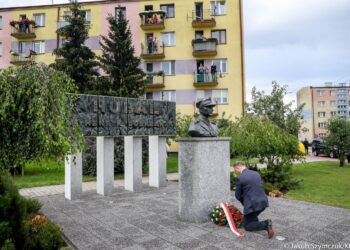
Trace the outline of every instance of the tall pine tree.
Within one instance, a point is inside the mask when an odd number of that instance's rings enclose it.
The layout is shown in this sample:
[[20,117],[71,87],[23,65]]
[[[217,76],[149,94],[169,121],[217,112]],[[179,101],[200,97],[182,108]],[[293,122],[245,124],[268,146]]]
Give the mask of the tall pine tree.
[[97,75],[99,75],[97,67],[99,64],[94,53],[86,46],[84,44],[88,37],[88,32],[90,27],[85,18],[86,13],[82,10],[80,4],[73,0],[70,9],[71,15],[65,18],[69,24],[59,29],[58,33],[65,39],[65,41],[61,48],[56,48],[53,53],[58,56],[63,57],[63,60],[58,61],[54,64],[51,65],[57,69],[64,72],[74,80],[79,93],[84,93],[89,92],[94,89],[94,83]]
[[120,8],[117,17],[109,16],[107,19],[109,23],[109,28],[108,37],[102,35],[102,42],[100,42],[102,49],[102,55],[100,58],[101,68],[108,74],[110,83],[108,94],[124,97],[139,97],[145,93],[145,74],[139,67],[140,63],[140,59],[134,56],[135,51],[132,42],[132,35],[129,27],[129,23]]

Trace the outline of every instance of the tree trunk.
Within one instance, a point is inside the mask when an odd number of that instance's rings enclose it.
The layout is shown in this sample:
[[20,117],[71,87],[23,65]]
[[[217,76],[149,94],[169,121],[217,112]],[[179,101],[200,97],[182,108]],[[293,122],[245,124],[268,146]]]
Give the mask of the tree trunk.
[[340,162],[340,167],[343,167],[344,165],[345,159],[345,155],[344,154],[340,154],[339,158]]

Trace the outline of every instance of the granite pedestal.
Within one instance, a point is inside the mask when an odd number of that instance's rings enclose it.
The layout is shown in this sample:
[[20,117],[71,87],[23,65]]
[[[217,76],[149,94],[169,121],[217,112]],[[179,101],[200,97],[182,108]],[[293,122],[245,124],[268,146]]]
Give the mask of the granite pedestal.
[[82,152],[78,152],[74,154],[68,154],[65,159],[65,197],[70,200],[76,199],[80,198],[80,197],[82,193]]
[[166,149],[166,137],[158,136],[149,136],[149,185],[153,187],[162,187],[166,186],[166,160],[167,156]]
[[125,189],[131,191],[142,191],[142,137],[134,136],[124,136],[124,143],[125,147],[124,148],[125,152],[124,153],[124,175]]
[[181,220],[199,223],[204,222],[209,220],[209,214],[211,210],[222,202],[230,202],[230,158],[229,143],[231,138],[209,137],[194,137],[192,138],[181,138],[178,140],[179,148],[179,216]]
[[104,137],[100,136],[96,137],[97,143],[97,193],[103,195],[108,195],[112,194],[114,187],[114,137]]

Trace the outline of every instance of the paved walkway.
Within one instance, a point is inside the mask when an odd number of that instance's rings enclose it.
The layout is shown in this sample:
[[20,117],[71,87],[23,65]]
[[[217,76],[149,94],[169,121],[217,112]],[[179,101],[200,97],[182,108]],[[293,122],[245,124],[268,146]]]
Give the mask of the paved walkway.
[[[80,200],[70,201],[66,200],[62,194],[42,197],[38,198],[43,204],[42,212],[52,220],[59,224],[68,241],[77,249],[87,250],[120,249],[130,250],[135,249],[159,249],[163,250],[178,249],[206,249],[210,250],[223,249],[243,249],[247,250],[258,249],[296,249],[318,249],[314,247],[323,244],[344,244],[339,246],[350,248],[350,210],[304,202],[278,198],[270,198],[270,207],[261,215],[261,219],[272,218],[277,235],[286,238],[282,242],[276,238],[267,239],[266,232],[252,233],[247,232],[245,237],[239,238],[232,234],[227,227],[217,227],[211,222],[199,224],[180,221],[177,216],[178,212],[178,182],[169,181],[167,187],[159,189],[149,187],[145,184],[143,192],[129,192],[117,186],[113,195],[107,197],[99,195],[92,191],[85,192]],[[338,249],[334,247],[326,249]]]

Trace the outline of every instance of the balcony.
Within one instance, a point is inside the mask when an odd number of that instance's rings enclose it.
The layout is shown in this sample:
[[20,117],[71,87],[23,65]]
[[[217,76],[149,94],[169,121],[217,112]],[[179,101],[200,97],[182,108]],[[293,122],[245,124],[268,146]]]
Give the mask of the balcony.
[[20,39],[35,38],[36,36],[35,32],[34,31],[35,27],[35,23],[32,21],[28,21],[24,22],[20,21],[12,21],[10,22],[11,28],[11,36],[16,37],[14,38]]
[[161,59],[165,58],[164,50],[164,46],[154,46],[153,44],[149,44],[145,43],[147,44],[146,48],[142,43],[141,46],[141,58],[143,58],[145,60]]
[[166,13],[163,11],[146,11],[139,13],[139,15],[141,19],[141,23],[140,27],[144,30],[161,30],[165,28],[165,26],[164,22],[166,17]]
[[195,71],[194,76],[194,84],[192,84],[196,87],[214,87],[218,85],[217,77],[217,73],[214,74],[210,73],[196,73]]
[[37,53],[32,50],[31,49],[29,53],[20,53],[13,51],[9,52],[11,53],[10,63],[14,65],[18,65],[31,64],[35,62],[34,59],[34,57],[36,54]]
[[211,38],[207,39],[204,38],[200,39],[196,39],[192,40],[193,54],[193,56],[197,57],[206,56],[216,56],[217,54],[217,46],[218,42],[216,38]]
[[166,85],[164,85],[165,79],[163,71],[158,71],[160,72],[151,73],[147,73],[147,80],[146,85],[147,89],[153,89],[162,88]]
[[192,27],[195,28],[211,28],[216,26],[216,22],[215,18],[211,16],[211,12],[212,11],[208,10],[202,13],[196,14],[196,13],[194,10],[192,13]]

